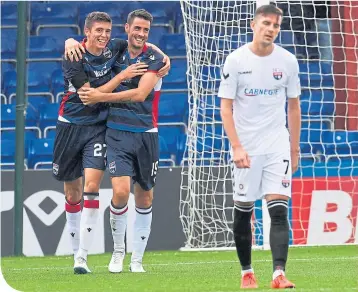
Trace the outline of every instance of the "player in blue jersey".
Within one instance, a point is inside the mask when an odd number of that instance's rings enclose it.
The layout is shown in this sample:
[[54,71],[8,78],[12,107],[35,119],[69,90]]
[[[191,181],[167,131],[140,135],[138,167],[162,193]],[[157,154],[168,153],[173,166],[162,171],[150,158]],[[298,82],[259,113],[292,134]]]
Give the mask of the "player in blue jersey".
[[[99,188],[105,166],[106,146],[105,141],[106,123],[108,108],[106,104],[101,104],[90,106],[84,105],[79,98],[77,90],[90,86],[99,87],[105,84],[111,79],[112,69],[117,59],[127,49],[127,40],[110,39],[112,23],[108,14],[101,12],[93,12],[88,15],[85,22],[85,32],[86,36],[85,51],[83,59],[73,62],[63,60],[63,69],[65,81],[65,94],[60,105],[53,157],[53,173],[55,178],[60,181],[64,181],[64,187],[66,199],[65,208],[68,228],[75,257],[74,272],[79,274],[91,272],[87,266],[87,254],[92,241],[99,210]],[[122,80],[143,74],[148,66],[142,63],[132,66],[121,72]],[[83,210],[81,215],[81,208],[82,190],[84,199]],[[82,175],[86,176],[83,187],[82,183]]]
[[[117,61],[118,65],[115,70],[124,70],[133,64],[144,61],[148,66],[148,71],[142,76],[137,76],[129,80],[121,82],[119,73],[102,89],[84,88],[79,92],[80,97],[85,104],[97,104],[101,102],[111,102],[107,126],[106,140],[108,154],[107,158],[109,172],[111,176],[113,191],[113,196],[110,208],[110,220],[114,244],[114,250],[108,271],[115,273],[121,272],[123,268],[123,260],[125,253],[125,244],[124,240],[127,220],[127,203],[129,198],[131,177],[134,182],[134,186],[136,217],[134,224],[134,237],[130,268],[131,272],[145,272],[142,265],[142,261],[151,228],[153,191],[155,184],[158,167],[159,154],[158,143],[158,131],[157,127],[159,98],[162,81],[155,73],[163,66],[162,56],[148,47],[146,43],[153,18],[147,11],[140,9],[129,13],[125,28],[128,38],[128,49]],[[119,85],[116,93],[103,93],[111,91]]]

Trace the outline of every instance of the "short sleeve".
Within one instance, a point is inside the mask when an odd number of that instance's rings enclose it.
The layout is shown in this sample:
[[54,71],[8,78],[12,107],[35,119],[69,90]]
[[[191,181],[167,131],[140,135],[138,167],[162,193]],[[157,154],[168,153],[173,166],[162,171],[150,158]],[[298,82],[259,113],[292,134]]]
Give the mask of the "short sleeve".
[[218,95],[220,98],[235,99],[237,91],[238,83],[237,64],[236,60],[234,60],[232,55],[229,55],[226,59],[221,75],[221,81]]
[[85,83],[89,82],[89,79],[85,71],[84,72],[83,62],[82,60],[70,62],[72,61],[63,59],[62,68],[63,70],[64,78],[68,80],[76,89],[76,90],[82,87]]
[[156,72],[160,70],[164,65],[163,60],[164,56],[153,50],[150,52],[149,52],[145,59],[142,60],[147,64],[148,64],[148,68],[147,70],[151,72]]
[[301,88],[299,74],[299,67],[297,59],[294,56],[294,61],[292,62],[291,63],[289,70],[290,73],[289,74],[287,88],[286,93],[288,98],[295,98],[301,95]]

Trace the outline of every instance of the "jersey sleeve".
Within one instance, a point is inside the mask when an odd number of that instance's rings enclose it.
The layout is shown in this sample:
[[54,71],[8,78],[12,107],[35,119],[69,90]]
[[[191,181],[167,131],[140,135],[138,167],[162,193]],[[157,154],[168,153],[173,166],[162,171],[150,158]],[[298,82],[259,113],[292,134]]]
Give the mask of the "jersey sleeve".
[[289,70],[290,70],[290,74],[288,78],[288,82],[286,92],[287,97],[290,98],[295,98],[301,95],[301,88],[299,74],[299,67],[298,62],[296,58],[294,58],[294,60],[291,64]]
[[147,71],[152,72],[158,72],[164,65],[163,60],[164,56],[152,50],[153,51],[149,52],[145,59],[142,60],[148,65]]
[[70,60],[66,60],[64,59],[63,61],[63,65],[62,65],[64,77],[66,79],[74,86],[76,90],[80,89],[85,83],[89,82],[89,79],[85,71],[84,72],[83,62],[82,60],[78,61],[79,62],[75,61],[71,62]]
[[235,99],[237,91],[238,83],[237,64],[236,60],[233,59],[232,55],[229,55],[226,59],[224,66],[222,70],[221,81],[218,94],[219,98]]
[[120,56],[124,53],[128,46],[128,44],[127,40],[120,39],[118,38],[113,38],[115,39],[111,39],[112,44],[113,42],[114,50],[115,50],[119,52],[119,56]]

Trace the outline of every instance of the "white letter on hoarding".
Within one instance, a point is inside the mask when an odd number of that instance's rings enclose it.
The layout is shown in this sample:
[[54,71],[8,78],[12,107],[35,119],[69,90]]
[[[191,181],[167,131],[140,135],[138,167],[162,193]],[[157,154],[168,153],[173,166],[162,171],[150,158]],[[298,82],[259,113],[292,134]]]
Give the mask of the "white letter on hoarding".
[[1,191],[1,212],[7,211],[11,210],[14,206],[14,191]]
[[[352,209],[352,200],[349,194],[340,190],[322,190],[318,191],[312,191],[312,197],[308,231],[307,244],[320,244],[324,245],[335,244],[343,244],[350,238],[353,227],[351,222],[348,217],[351,213]],[[331,232],[324,232],[324,225],[329,222],[333,222],[337,225],[337,229]],[[337,204],[337,210],[330,212],[326,212],[327,204]]]

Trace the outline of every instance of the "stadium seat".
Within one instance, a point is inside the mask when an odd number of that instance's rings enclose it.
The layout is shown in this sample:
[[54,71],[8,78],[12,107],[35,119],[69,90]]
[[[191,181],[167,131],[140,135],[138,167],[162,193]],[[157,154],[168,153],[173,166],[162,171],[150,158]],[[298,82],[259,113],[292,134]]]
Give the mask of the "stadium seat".
[[188,92],[162,92],[159,103],[159,123],[172,122],[183,122],[185,114],[188,109]]
[[28,164],[29,168],[34,168],[35,164],[38,162],[51,162],[52,160],[54,141],[53,139],[46,139],[42,138],[44,139],[38,139],[32,140],[29,146],[28,153]]
[[58,34],[54,34],[57,38],[50,36],[35,36],[33,35],[29,37],[29,45],[28,49],[29,57],[32,58],[60,58],[63,53],[64,49],[64,43],[65,37],[60,38],[63,40],[62,45],[63,46],[59,46],[59,42],[58,40],[57,42]]
[[40,110],[40,114],[39,125],[41,129],[44,129],[49,126],[55,126],[57,121],[58,117],[59,104],[55,103],[51,104],[45,104],[41,105]]
[[[4,127],[15,127],[16,113],[16,105],[12,104],[8,104],[6,105],[2,105],[1,108],[1,126]],[[28,106],[26,110],[26,114],[25,125],[28,126],[36,126],[37,124],[38,117],[38,113],[35,109],[30,106]]]
[[14,163],[15,161],[15,148],[16,150],[15,144],[15,140],[3,140],[2,138],[1,145],[1,163]]
[[46,25],[42,25],[37,28],[38,34],[36,35],[41,36],[47,36],[58,35],[64,37],[68,36],[69,35],[76,35],[81,36],[81,30],[79,26],[74,24],[70,25],[61,25],[50,24]]
[[[1,24],[2,26],[6,25],[7,26],[12,25],[16,26],[17,24],[17,2],[13,1],[9,2],[2,2],[1,5]],[[2,31],[3,33],[3,29],[2,27]]]
[[[36,127],[25,127],[25,140],[29,140],[41,138],[41,132],[40,128]],[[14,127],[10,127],[12,128],[0,128],[1,134],[1,140],[14,140],[15,142],[16,134],[16,128]]]
[[49,126],[44,129],[44,138],[47,138],[54,139],[56,135],[56,126]]
[[355,142],[358,143],[358,131],[325,131],[323,134],[322,138],[324,143],[337,144],[346,144]]
[[168,149],[168,147],[164,138],[160,136],[159,137],[159,154],[160,152],[159,159],[159,166],[175,166],[175,162],[171,157],[171,155]]
[[317,90],[312,89],[311,91],[303,90],[301,97],[301,107],[302,115],[313,116],[323,116],[332,117],[334,113],[335,109],[334,98],[334,90],[321,90],[317,89]]
[[177,136],[177,145],[176,160],[176,164],[180,165],[181,164],[184,157],[184,154],[186,147],[187,134],[186,133],[180,134],[182,135]]
[[7,59],[16,59],[16,30],[12,28],[1,28],[1,56],[2,60]]
[[164,139],[168,147],[168,151],[169,151],[171,155],[175,156],[177,151],[177,137],[182,134],[186,132],[186,127],[184,123],[174,123],[172,124],[159,124],[158,131],[159,131],[159,135]]
[[309,62],[299,62],[300,75],[301,85],[304,87],[333,87],[333,77],[332,73],[333,69],[331,63],[327,62],[307,61]]
[[1,92],[0,96],[1,100],[1,104],[7,104],[7,97],[3,94]]
[[159,42],[159,48],[169,56],[173,57],[182,56],[186,57],[186,51],[185,38],[183,34],[163,34]]
[[187,88],[187,78],[186,74],[187,68],[187,60],[185,59],[172,59],[171,62],[171,69],[168,75],[163,80],[162,90],[163,89],[179,89],[186,90]]

